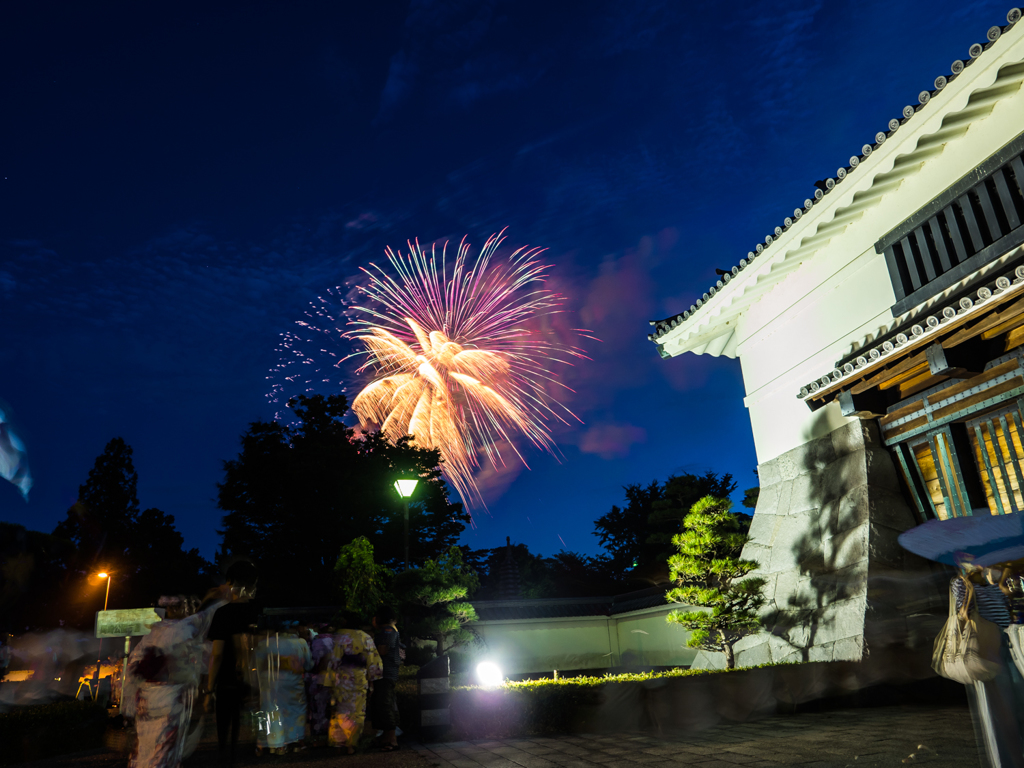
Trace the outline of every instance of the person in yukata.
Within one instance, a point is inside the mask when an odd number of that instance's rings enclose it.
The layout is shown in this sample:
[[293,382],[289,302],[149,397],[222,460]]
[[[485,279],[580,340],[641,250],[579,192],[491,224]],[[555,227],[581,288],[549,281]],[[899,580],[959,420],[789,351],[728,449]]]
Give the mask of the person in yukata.
[[[1001,632],[1000,654],[1003,667],[994,680],[967,686],[968,699],[977,734],[982,745],[979,756],[985,768],[1024,768],[1024,683],[1011,658],[1007,636]],[[1002,569],[977,567],[966,560],[959,562],[961,574],[952,578],[951,587],[958,611],[977,609],[980,617],[993,623],[1004,631],[1012,622],[1011,605],[1004,586],[1005,574]]]
[[255,565],[243,559],[233,563],[225,573],[230,602],[217,610],[208,633],[208,638],[211,642],[208,683],[206,693],[215,697],[217,731],[221,759],[229,764],[233,763],[240,730],[241,710],[251,691],[249,657],[250,639],[259,618],[259,608],[251,602],[255,595],[258,575]]
[[374,641],[378,652],[382,660],[382,678],[375,683],[369,710],[369,727],[383,731],[380,744],[381,751],[389,752],[398,749],[396,734],[397,726],[397,709],[395,689],[399,676],[399,669],[401,664],[402,646],[396,624],[398,615],[391,607],[382,607],[373,618],[373,625],[376,631]]
[[334,647],[333,628],[325,627],[310,640],[311,664],[311,671],[308,676],[308,686],[307,690],[311,736],[313,746],[323,746],[327,744],[330,716],[331,689],[326,685],[325,680]]
[[[353,754],[364,729],[370,683],[380,678],[382,674],[382,663],[372,638],[361,630],[353,628],[340,628],[333,633],[333,645],[324,678],[324,684],[331,692],[328,743],[333,747],[345,749],[348,754]],[[344,623],[351,627],[357,627],[359,622],[349,615]]]
[[221,595],[206,609],[197,613],[192,612],[197,602],[179,595],[161,597],[158,604],[166,613],[165,618],[153,625],[129,656],[127,675],[124,682],[122,714],[128,719],[134,719],[137,738],[129,763],[129,768],[176,768],[194,750],[202,729],[202,720],[190,734],[189,727],[202,673],[203,642],[216,610],[227,602]]
[[304,748],[307,719],[307,707],[304,675],[312,666],[309,646],[294,630],[284,628],[276,632],[266,632],[258,641],[255,654],[260,693],[260,710],[257,726],[257,754],[266,748],[273,754],[284,754]]

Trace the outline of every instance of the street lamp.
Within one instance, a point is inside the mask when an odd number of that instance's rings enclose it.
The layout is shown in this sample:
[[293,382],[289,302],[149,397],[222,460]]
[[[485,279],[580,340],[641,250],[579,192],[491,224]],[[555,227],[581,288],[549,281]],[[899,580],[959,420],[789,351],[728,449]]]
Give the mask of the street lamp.
[[[101,670],[103,637],[99,638],[99,646],[96,673],[94,677],[95,685],[93,692],[92,691],[94,700],[98,694],[99,683]],[[110,585],[111,581],[109,572],[101,571],[96,576],[100,579],[106,579],[107,583],[103,610],[106,611],[109,599]]]
[[394,486],[399,495],[403,499],[404,507],[404,570],[409,571],[409,499],[415,490],[418,483],[417,478],[400,478],[395,481]]

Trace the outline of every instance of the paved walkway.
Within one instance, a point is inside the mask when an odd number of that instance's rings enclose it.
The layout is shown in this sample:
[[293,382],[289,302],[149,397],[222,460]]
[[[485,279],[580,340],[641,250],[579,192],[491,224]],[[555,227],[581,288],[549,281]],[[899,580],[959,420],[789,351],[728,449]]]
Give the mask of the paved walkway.
[[777,766],[800,766],[804,768],[879,768],[922,764],[975,768],[979,763],[972,723],[967,707],[888,707],[775,717],[744,724],[722,725],[697,733],[583,735],[412,745],[435,768],[623,768],[695,766],[702,768],[773,768]]

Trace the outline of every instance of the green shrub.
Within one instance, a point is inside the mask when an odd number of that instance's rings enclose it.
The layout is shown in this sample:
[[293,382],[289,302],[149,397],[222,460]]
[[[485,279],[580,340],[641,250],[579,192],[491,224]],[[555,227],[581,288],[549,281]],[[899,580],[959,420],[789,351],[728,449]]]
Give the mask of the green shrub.
[[[621,701],[638,719],[645,717],[643,711],[635,712],[638,703],[642,711],[648,692],[678,678],[706,678],[767,667],[792,666],[767,664],[731,670],[698,670],[677,668],[656,672],[568,677],[506,682],[493,690],[474,685],[457,685],[458,681],[467,677],[453,675],[451,705],[452,729],[445,738],[455,740],[592,731],[605,728],[610,705]],[[396,692],[403,721],[411,730],[418,721],[418,699],[415,679],[407,678],[399,681]]]
[[101,746],[108,721],[107,711],[103,705],[90,701],[66,701],[52,704],[19,708],[0,714],[0,764],[10,764],[95,748]]

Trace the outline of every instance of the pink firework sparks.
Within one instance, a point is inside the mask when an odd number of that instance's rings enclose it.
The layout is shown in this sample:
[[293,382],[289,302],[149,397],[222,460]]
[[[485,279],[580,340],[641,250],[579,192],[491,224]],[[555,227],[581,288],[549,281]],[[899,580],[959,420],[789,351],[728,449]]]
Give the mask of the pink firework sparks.
[[345,336],[362,344],[365,361],[358,371],[370,371],[373,379],[355,398],[352,407],[364,427],[377,426],[392,440],[411,434],[417,445],[438,450],[443,458],[442,470],[468,507],[482,501],[474,477],[484,458],[496,467],[504,465],[504,446],[526,463],[516,445],[520,437],[545,451],[554,452],[550,422],[580,421],[556,396],[566,389],[555,369],[585,355],[580,348],[562,342],[552,332],[541,329],[540,318],[562,311],[564,298],[543,287],[550,267],[537,260],[543,249],[520,248],[505,258],[495,256],[504,232],[490,237],[475,260],[469,258],[469,246],[464,237],[451,264],[447,260],[447,243],[439,256],[433,246],[427,251],[411,242],[407,255],[387,249],[390,271],[371,264],[368,284],[360,289],[370,305],[354,307],[356,316]]

